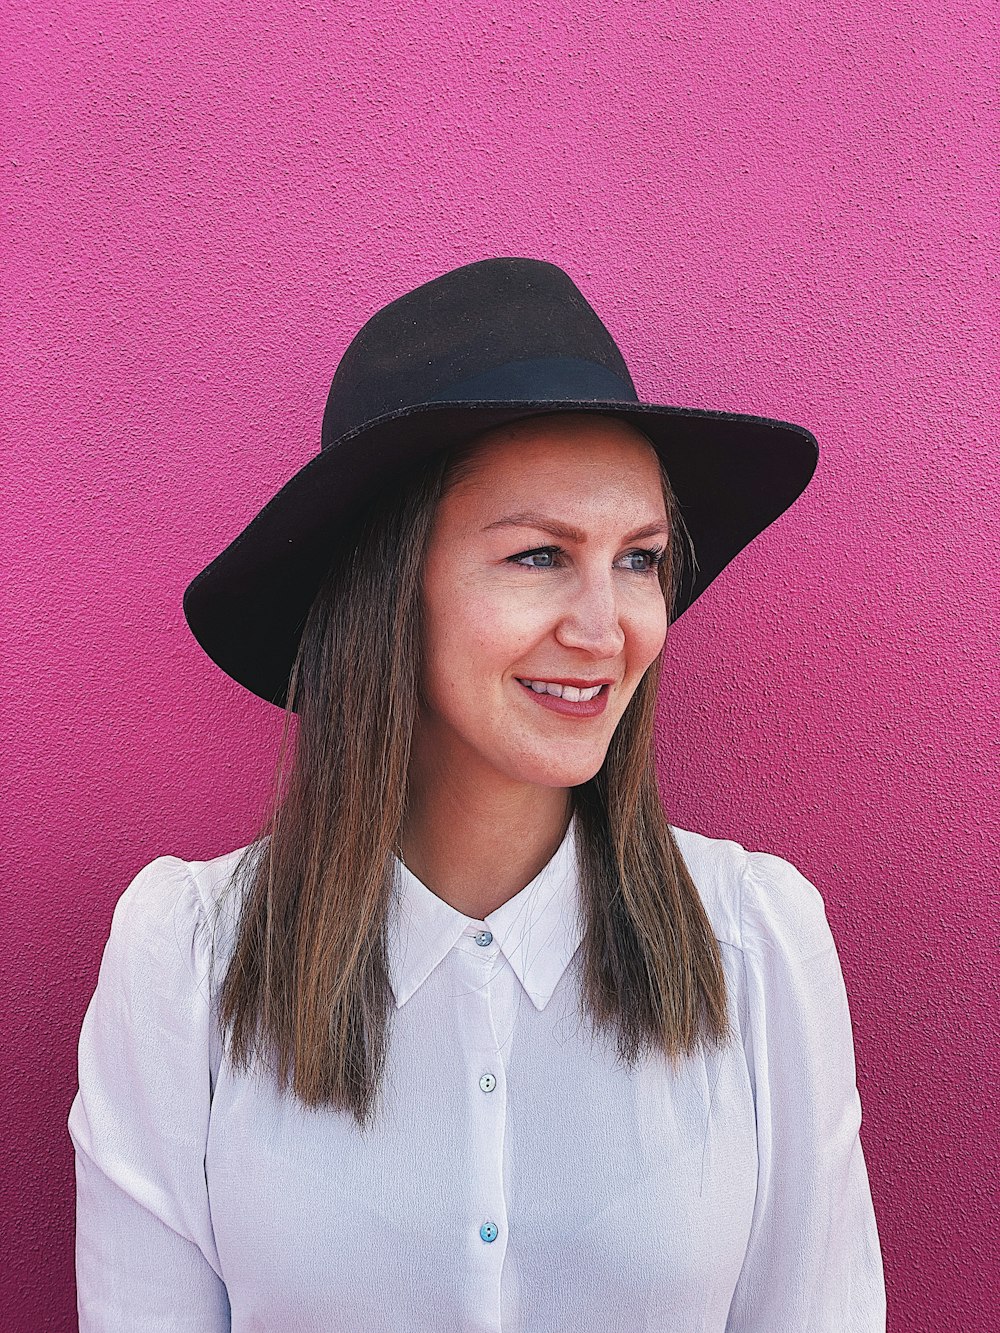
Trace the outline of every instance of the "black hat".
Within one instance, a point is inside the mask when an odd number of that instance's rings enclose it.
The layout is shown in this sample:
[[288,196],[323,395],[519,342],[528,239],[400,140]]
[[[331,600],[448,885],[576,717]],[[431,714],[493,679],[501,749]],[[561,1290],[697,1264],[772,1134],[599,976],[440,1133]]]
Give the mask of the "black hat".
[[606,327],[567,274],[553,264],[528,258],[491,258],[455,269],[394,300],[369,319],[350,344],[336,369],[323,418],[320,452],[302,466],[229,545],[191,581],[184,595],[184,614],[199,644],[228,675],[267,701],[284,707],[290,673],[305,620],[344,528],[368,502],[418,463],[495,425],[542,413],[574,411],[610,414],[630,422],[648,437],[663,461],[693,543],[698,569],[684,579],[671,612],[675,620],[738,553],[799,497],[815,470],[818,449],[813,434],[800,426],[757,416],[641,403],[624,360]]

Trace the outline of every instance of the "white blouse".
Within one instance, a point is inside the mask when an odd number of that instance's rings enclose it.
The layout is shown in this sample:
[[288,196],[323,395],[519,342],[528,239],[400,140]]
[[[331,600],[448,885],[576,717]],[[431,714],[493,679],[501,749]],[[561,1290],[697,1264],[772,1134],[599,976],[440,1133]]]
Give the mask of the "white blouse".
[[79,1044],[79,1088],[68,1119],[76,1156],[78,1306],[82,1333],[251,1333],[571,1333],[883,1333],[886,1309],[881,1251],[862,1146],[851,1019],[839,960],[820,893],[787,860],[674,828],[718,938],[740,1039],[723,1052],[687,1058],[679,1073],[652,1055],[630,1072],[617,1062],[612,1038],[593,1039],[576,1009],[581,930],[573,828],[537,879],[482,921],[462,916],[398,863],[388,945],[395,998],[387,1064],[386,1113],[366,1138],[348,1113],[305,1108],[266,1075],[238,1075],[226,1058],[209,997],[208,918],[241,850],[205,862],[161,856],[139,872],[119,901]]

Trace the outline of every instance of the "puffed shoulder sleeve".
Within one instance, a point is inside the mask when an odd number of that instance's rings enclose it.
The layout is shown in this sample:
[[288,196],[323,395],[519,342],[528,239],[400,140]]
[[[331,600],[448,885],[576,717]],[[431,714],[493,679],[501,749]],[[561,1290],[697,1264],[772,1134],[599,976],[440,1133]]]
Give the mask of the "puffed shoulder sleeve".
[[859,1135],[862,1113],[857,1083],[852,1027],[842,970],[820,892],[788,861],[765,853],[751,852],[743,872],[741,910],[748,1021],[743,1037],[755,1096],[759,1166],[757,1194],[746,1256],[726,1324],[726,1333],[885,1333],[886,1303],[881,1250],[866,1165]]
[[209,996],[207,922],[190,867],[175,857],[160,857],[138,872],[116,905],[95,991],[86,1013],[79,1041],[78,1088],[67,1123],[75,1151],[77,1194],[76,1268],[80,1333],[219,1333],[230,1328],[229,1304],[215,1248],[206,1185],[205,1160],[211,1093],[211,1012]]

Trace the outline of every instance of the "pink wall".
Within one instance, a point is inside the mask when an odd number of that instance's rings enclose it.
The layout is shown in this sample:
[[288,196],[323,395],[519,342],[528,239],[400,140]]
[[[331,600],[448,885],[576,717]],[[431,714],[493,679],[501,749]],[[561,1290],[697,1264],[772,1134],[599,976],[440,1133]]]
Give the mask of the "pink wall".
[[324,397],[339,353],[376,304],[453,265],[497,252],[550,258],[568,268],[619,337],[641,391],[657,400],[770,414],[810,425],[822,445],[819,472],[803,500],[728,571],[674,631],[662,741],[675,823],[787,855],[823,889],[852,998],[867,1155],[885,1252],[891,1330],[986,1333],[998,1306],[996,1228],[987,1203],[998,1173],[985,1141],[997,1083],[996,810],[984,739],[995,716],[996,410],[987,279],[996,125],[986,110],[995,47],[986,0],[831,5],[574,1],[307,5],[283,0],[261,9],[211,1],[35,4],[6,14],[16,52],[4,160],[15,301],[5,304],[13,573],[3,625],[9,727],[5,907],[5,1064],[15,1080],[5,1099],[3,1328],[53,1331],[72,1327],[72,1154],[64,1123],[74,1087],[75,1040],[116,899],[138,867],[163,852],[206,858],[248,841],[267,787],[280,714],[237,689],[203,657],[181,619],[182,588],[317,446]]

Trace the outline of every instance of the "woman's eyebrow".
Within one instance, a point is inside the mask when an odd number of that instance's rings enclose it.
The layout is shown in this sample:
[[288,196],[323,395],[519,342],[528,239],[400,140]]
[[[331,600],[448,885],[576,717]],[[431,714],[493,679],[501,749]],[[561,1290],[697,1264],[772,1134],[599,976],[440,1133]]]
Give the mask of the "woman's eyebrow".
[[[584,545],[587,537],[580,529],[533,511],[527,511],[505,516],[486,525],[484,531],[505,527],[527,527],[547,532],[564,540]],[[625,536],[624,541],[634,541],[658,535],[669,536],[670,530],[668,519],[663,518],[640,528]]]

